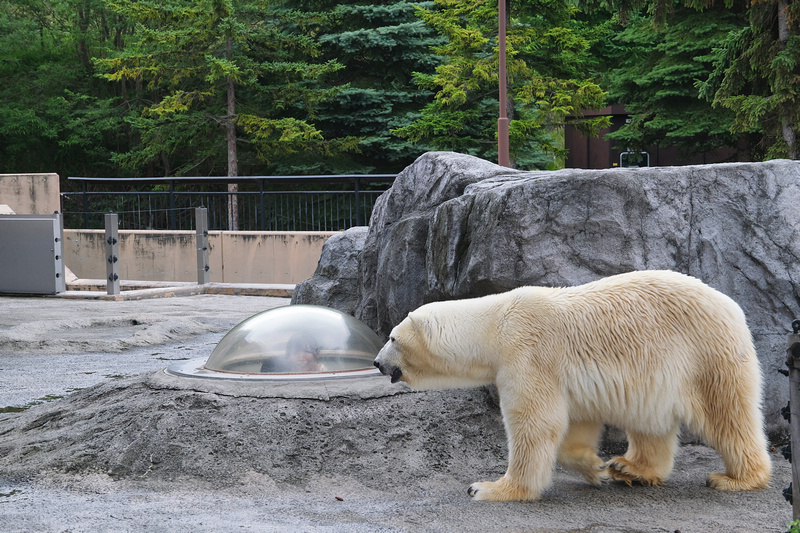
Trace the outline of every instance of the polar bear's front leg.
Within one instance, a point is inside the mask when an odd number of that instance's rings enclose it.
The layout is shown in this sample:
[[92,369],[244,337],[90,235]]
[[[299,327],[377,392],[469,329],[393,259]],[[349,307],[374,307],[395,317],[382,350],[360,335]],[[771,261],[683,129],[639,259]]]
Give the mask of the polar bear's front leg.
[[592,422],[570,421],[569,429],[559,449],[557,460],[562,467],[582,474],[589,483],[598,486],[605,484],[611,480],[606,464],[597,454],[598,444],[603,427],[601,422]]
[[516,391],[511,395],[505,390],[499,387],[502,412],[508,440],[509,464],[506,474],[495,482],[476,482],[469,487],[468,493],[473,499],[495,501],[524,500],[534,500],[539,498],[543,490],[549,486],[558,450],[568,428],[568,414],[563,401],[555,391],[547,391],[547,385],[541,389],[529,382],[523,394]]
[[674,458],[678,445],[678,436],[679,426],[675,425],[669,432],[662,435],[651,435],[629,431],[627,431],[628,443],[628,449],[623,457],[614,457],[607,462],[609,475],[615,480],[631,485],[635,483],[644,485],[657,486],[661,485],[672,470],[674,462]]

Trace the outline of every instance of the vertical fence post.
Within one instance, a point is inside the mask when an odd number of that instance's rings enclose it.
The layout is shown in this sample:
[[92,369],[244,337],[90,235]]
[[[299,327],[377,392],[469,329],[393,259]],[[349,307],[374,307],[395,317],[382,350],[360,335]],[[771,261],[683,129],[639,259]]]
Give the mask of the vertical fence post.
[[83,218],[83,228],[88,230],[89,226],[88,198],[87,191],[87,186],[85,181],[81,181],[82,196]]
[[120,295],[119,266],[118,260],[119,256],[118,231],[118,215],[115,213],[109,213],[105,215],[105,246],[107,261],[106,265],[107,279],[107,295]]
[[208,236],[208,210],[204,207],[199,207],[195,209],[196,227],[197,263],[198,284],[203,285],[209,283],[209,257]]
[[355,182],[354,198],[356,206],[356,226],[362,226],[361,206],[360,201],[360,181],[358,177],[356,177]]
[[169,210],[167,214],[167,218],[169,222],[169,228],[172,230],[177,230],[177,225],[175,207],[175,181],[171,179],[170,183],[169,196]]
[[265,190],[265,180],[261,179],[259,182],[259,198],[260,222],[260,231],[266,231],[266,213]]
[[[783,410],[785,419],[788,411],[788,417],[790,428],[790,444],[784,450],[784,456],[790,460],[792,465],[792,484],[783,492],[786,499],[792,501],[793,513],[793,520],[800,520],[800,320],[793,320],[792,325],[793,333],[788,335],[788,340],[786,364],[788,368],[790,397],[788,406]],[[799,457],[793,458],[793,452],[797,452]],[[798,491],[798,496],[794,497],[794,491]]]

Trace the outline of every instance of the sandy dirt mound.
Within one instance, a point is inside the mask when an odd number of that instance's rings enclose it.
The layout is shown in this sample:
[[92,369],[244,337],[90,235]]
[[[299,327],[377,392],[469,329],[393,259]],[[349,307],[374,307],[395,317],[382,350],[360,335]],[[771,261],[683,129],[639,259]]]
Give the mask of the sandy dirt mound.
[[244,476],[256,473],[276,482],[302,485],[317,475],[355,477],[376,490],[390,486],[426,484],[436,472],[487,475],[503,472],[505,460],[505,439],[499,410],[491,408],[488,394],[483,390],[392,395],[355,399],[335,396],[324,400],[305,398],[236,397],[200,391],[155,388],[145,374],[89,388],[67,398],[0,421],[0,470],[13,477],[28,477],[44,470],[57,473],[106,474],[115,479],[156,479],[172,481],[188,478],[228,485],[241,483]]

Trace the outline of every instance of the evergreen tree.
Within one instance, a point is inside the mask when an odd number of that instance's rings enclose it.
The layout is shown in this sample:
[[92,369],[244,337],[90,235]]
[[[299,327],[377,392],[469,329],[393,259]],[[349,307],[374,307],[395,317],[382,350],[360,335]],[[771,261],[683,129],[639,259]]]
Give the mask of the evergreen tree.
[[609,91],[608,101],[624,103],[632,116],[631,122],[604,137],[618,142],[620,149],[644,150],[648,145],[677,146],[689,154],[698,153],[737,144],[738,134],[731,133],[735,115],[727,109],[715,109],[698,94],[697,81],[707,79],[712,69],[712,49],[733,30],[741,26],[744,16],[731,10],[717,8],[701,13],[691,9],[679,8],[661,27],[654,28],[650,17],[633,16],[627,26],[613,29],[609,36],[613,41],[613,46],[606,47],[607,64],[617,66],[603,74],[603,84]]
[[418,110],[431,100],[432,94],[415,86],[412,79],[412,72],[432,73],[440,61],[429,48],[443,41],[434,31],[416,16],[417,7],[433,7],[433,1],[417,2],[402,0],[365,1],[322,0],[313,5],[327,16],[320,22],[319,39],[325,58],[339,60],[345,67],[332,77],[332,83],[349,85],[333,99],[320,105],[318,125],[325,132],[337,136],[342,135],[360,137],[359,154],[349,154],[326,168],[333,172],[396,172],[408,165],[427,148],[391,135],[390,130],[408,125],[418,116]]
[[0,0],[0,86],[0,173],[35,172],[57,172],[63,177],[71,175],[118,175],[110,159],[115,151],[128,149],[123,121],[124,111],[108,104],[108,99],[113,96],[113,89],[94,78],[90,57],[110,44],[120,31],[113,17],[108,16],[99,0],[63,0],[55,2],[27,2]]
[[[796,138],[800,113],[800,48],[800,2],[796,0],[758,0],[747,4],[748,26],[729,33],[714,51],[714,70],[707,80],[697,80],[701,95],[711,101],[715,106],[729,109],[736,113],[732,133],[759,134],[764,136],[757,149],[761,158],[784,157],[795,159],[798,155]],[[596,6],[610,6],[619,10],[623,18],[645,6],[657,26],[668,20],[674,6],[672,0],[583,0],[586,4]],[[702,11],[714,5],[713,0],[684,0],[684,6]],[[739,10],[739,4],[734,0],[725,0],[725,7]]]
[[732,131],[742,133],[759,132],[762,137],[756,148],[759,158],[798,158],[797,131],[800,120],[800,21],[800,1],[753,2],[748,9],[748,26],[729,33],[715,51],[714,71],[707,81],[700,85],[702,94],[718,107],[732,110],[735,114],[735,122]]
[[136,88],[136,97],[147,102],[140,115],[131,119],[132,126],[141,133],[141,145],[115,159],[124,166],[166,175],[223,174],[234,164],[250,173],[256,168],[276,168],[300,152],[334,153],[355,147],[353,139],[325,139],[312,122],[315,108],[337,91],[320,85],[321,78],[342,68],[337,61],[313,61],[320,54],[311,36],[286,32],[286,26],[294,23],[299,14],[285,8],[275,9],[265,1],[203,0],[170,0],[166,2],[122,0],[108,5],[136,26],[135,32],[122,52],[110,58],[98,59],[96,63],[110,81],[132,80]]
[[[604,104],[604,94],[598,84],[586,77],[589,40],[574,21],[575,9],[569,2],[560,0],[527,0],[515,5],[507,25],[507,65],[509,101],[512,107],[508,112],[511,157],[518,168],[554,168],[566,154],[563,145],[563,125],[573,121],[591,134],[608,124],[606,117],[582,120],[582,110],[601,108]],[[425,141],[440,149],[453,150],[490,159],[497,158],[496,129],[498,113],[498,62],[497,43],[498,25],[497,4],[483,0],[436,0],[437,9],[420,11],[421,18],[447,37],[447,42],[433,49],[446,60],[433,74],[416,73],[416,82],[422,87],[436,92],[434,101],[423,109],[421,118],[408,126],[395,130],[397,134],[413,141]]]

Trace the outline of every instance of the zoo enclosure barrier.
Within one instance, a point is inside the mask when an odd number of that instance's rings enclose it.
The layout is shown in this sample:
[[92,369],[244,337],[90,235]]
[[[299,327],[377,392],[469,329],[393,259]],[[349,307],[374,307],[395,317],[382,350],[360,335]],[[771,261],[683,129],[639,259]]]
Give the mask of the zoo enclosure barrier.
[[[61,192],[61,211],[67,228],[100,229],[104,227],[104,214],[111,212],[119,214],[119,229],[196,230],[194,208],[203,207],[208,209],[208,230],[251,231],[338,231],[367,224],[376,200],[394,181],[396,174],[358,174],[352,175],[200,177],[107,178],[68,177],[68,181],[80,185],[80,192]],[[227,183],[238,183],[238,192],[227,191]]]
[[[119,295],[121,290],[120,281],[118,218],[117,213],[108,213],[104,215],[105,235],[106,267],[107,282],[107,295]],[[197,284],[202,285],[209,283],[209,264],[208,227],[208,214],[206,208],[200,207],[195,209],[196,230],[195,241],[197,264]]]

